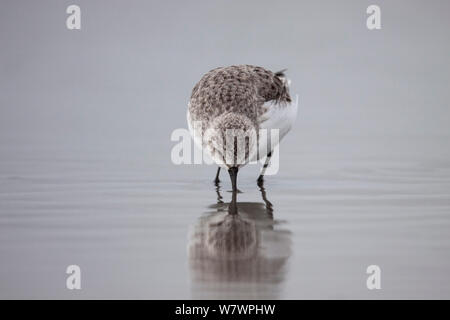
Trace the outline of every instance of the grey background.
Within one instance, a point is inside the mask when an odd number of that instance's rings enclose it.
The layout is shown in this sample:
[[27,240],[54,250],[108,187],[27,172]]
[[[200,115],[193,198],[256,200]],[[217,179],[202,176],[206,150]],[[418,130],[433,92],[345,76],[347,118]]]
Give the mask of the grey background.
[[[268,183],[280,215],[293,235],[293,254],[287,283],[270,298],[305,298],[450,297],[448,268],[450,188],[449,124],[449,64],[450,2],[444,1],[86,1],[0,1],[0,255],[0,298],[57,297],[194,298],[190,284],[185,250],[187,227],[215,197],[210,182],[214,169],[207,166],[174,166],[170,160],[172,130],[186,127],[185,112],[192,87],[202,74],[215,67],[236,64],[258,64],[274,71],[286,68],[293,84],[292,92],[300,97],[298,122],[281,146],[281,172]],[[387,264],[386,288],[376,294],[365,289],[365,266],[378,261]],[[64,267],[78,261],[86,271],[86,288],[77,293],[66,291]],[[366,6],[375,3],[382,8],[382,30],[370,31],[366,28]],[[78,3],[82,12],[82,30],[67,30],[65,8]],[[250,168],[241,174],[250,191],[257,169]],[[364,228],[375,228],[371,238],[357,238]],[[376,211],[361,222],[361,211]],[[340,251],[328,246],[340,242]]]

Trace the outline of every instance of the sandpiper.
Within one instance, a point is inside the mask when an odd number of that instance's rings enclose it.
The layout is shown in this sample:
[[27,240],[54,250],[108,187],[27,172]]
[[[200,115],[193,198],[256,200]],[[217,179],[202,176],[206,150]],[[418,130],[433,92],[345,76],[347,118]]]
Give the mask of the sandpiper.
[[[292,100],[289,94],[289,82],[283,71],[273,72],[261,67],[249,65],[237,65],[226,67],[220,67],[207,72],[193,88],[188,108],[187,117],[190,132],[197,144],[206,151],[219,166],[216,176],[216,182],[218,182],[221,167],[227,169],[230,175],[234,197],[237,190],[236,182],[238,170],[248,162],[267,157],[257,182],[262,182],[265,171],[269,164],[273,149],[290,129],[297,115],[297,105]],[[269,143],[270,137],[266,134],[262,135],[260,129],[268,129],[264,132],[274,129],[279,129],[279,141]],[[234,136],[231,144],[226,144],[230,131]],[[244,148],[237,148],[237,140],[244,141]],[[200,123],[199,129],[196,123]]]

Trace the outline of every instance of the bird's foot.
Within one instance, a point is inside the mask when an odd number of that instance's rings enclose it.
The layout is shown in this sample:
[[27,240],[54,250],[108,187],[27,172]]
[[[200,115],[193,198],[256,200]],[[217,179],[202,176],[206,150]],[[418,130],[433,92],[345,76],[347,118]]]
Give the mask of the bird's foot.
[[257,180],[257,185],[260,186],[264,184],[264,176],[262,175],[260,175]]

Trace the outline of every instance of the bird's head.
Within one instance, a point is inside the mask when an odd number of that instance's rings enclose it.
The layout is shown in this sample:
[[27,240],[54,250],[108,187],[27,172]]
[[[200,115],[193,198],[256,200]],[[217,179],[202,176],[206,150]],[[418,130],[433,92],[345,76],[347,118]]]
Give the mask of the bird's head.
[[209,155],[218,165],[225,168],[240,167],[246,164],[255,154],[257,150],[257,130],[255,124],[246,116],[230,112],[222,115],[214,119],[214,120],[206,131],[204,137]]

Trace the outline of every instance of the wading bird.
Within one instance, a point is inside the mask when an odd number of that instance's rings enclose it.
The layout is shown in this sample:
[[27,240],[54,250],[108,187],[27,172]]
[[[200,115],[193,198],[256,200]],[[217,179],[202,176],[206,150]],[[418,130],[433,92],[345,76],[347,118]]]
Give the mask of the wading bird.
[[[230,207],[231,211],[236,205],[237,177],[239,169],[252,160],[266,159],[257,182],[262,183],[265,171],[269,164],[273,149],[291,128],[297,114],[297,104],[293,102],[289,94],[289,81],[285,76],[284,71],[272,72],[261,67],[249,65],[236,65],[238,66],[220,67],[207,72],[193,88],[188,107],[187,118],[190,132],[198,146],[206,150],[209,155],[219,166],[215,181],[219,181],[220,167],[227,169],[231,178],[233,197]],[[279,129],[278,141],[271,141],[270,134],[271,129]]]

